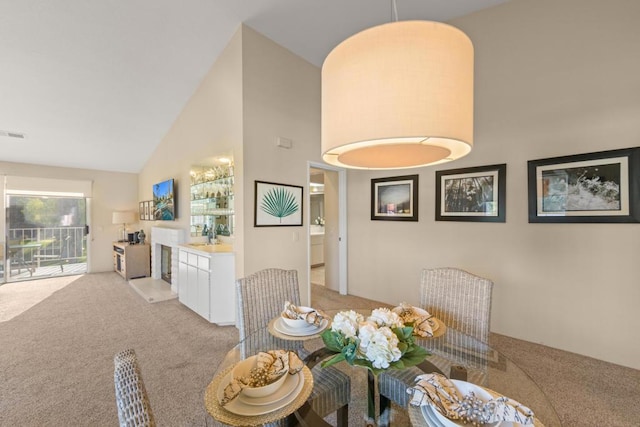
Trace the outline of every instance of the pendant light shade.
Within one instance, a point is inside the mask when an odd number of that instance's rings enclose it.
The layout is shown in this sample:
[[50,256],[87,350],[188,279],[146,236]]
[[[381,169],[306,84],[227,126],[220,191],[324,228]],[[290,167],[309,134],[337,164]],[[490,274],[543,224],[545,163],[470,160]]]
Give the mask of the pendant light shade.
[[473,144],[473,47],[469,38],[460,30],[447,24],[425,21],[402,21],[381,25],[362,31],[339,44],[327,57],[322,68],[322,130],[321,141],[323,160],[332,165],[360,169],[403,169],[441,163],[462,157],[471,151]]

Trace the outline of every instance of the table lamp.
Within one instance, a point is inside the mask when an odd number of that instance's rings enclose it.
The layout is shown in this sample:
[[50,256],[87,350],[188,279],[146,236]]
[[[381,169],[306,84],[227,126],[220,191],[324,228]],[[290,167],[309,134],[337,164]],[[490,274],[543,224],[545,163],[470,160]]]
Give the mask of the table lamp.
[[136,213],[131,211],[115,211],[112,215],[112,224],[122,224],[123,228],[122,233],[122,238],[119,242],[127,242],[126,229],[126,223],[132,223],[136,221]]

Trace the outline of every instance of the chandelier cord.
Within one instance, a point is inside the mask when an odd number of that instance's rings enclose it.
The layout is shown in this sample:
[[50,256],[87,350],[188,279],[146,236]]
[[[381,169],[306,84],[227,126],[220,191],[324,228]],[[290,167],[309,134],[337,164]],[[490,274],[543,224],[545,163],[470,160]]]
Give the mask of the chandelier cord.
[[393,22],[397,22],[398,20],[398,16],[396,0],[391,0],[391,19]]

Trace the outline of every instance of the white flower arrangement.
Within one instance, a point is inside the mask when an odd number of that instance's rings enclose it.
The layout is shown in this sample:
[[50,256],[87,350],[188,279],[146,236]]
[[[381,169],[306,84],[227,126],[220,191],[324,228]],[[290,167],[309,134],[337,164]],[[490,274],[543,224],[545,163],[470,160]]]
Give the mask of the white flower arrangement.
[[426,350],[414,343],[413,332],[413,327],[405,325],[399,315],[386,308],[380,308],[372,311],[371,315],[365,319],[363,315],[352,310],[340,312],[334,317],[331,328],[323,333],[322,337],[326,347],[330,350],[338,353],[323,363],[322,366],[329,366],[344,360],[351,365],[358,365],[366,367],[376,373],[390,368],[400,369],[415,365],[423,361],[427,354]]
[[323,226],[325,225],[325,221],[323,217],[317,217],[315,220],[315,224],[318,225]]

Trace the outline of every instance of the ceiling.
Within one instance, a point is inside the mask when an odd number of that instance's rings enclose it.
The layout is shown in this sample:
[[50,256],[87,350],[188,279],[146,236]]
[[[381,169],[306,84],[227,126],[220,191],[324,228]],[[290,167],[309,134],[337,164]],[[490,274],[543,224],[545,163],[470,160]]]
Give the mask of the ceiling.
[[[392,21],[391,0],[184,0],[107,0],[97,1],[75,0],[0,0],[0,161],[138,173],[157,146],[218,56],[242,22],[319,67],[330,50],[347,37],[366,28]],[[397,0],[398,20],[414,19],[445,21],[502,3],[508,0]]]

